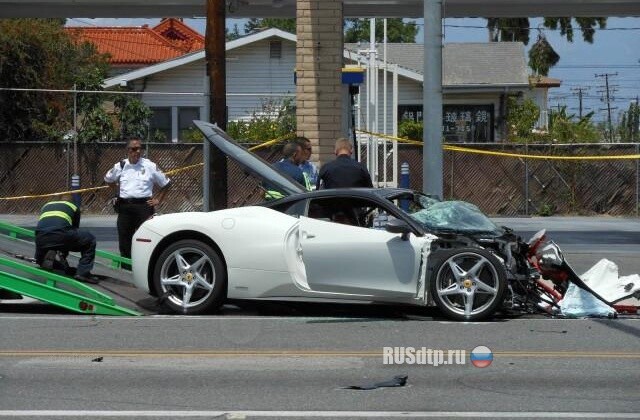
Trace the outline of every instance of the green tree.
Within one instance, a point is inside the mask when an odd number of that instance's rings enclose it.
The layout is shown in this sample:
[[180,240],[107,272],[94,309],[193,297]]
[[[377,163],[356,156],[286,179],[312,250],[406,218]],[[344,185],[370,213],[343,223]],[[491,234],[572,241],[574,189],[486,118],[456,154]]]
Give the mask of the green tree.
[[240,38],[241,36],[238,25],[234,24],[233,30],[229,32],[229,29],[225,27],[225,39],[228,41],[234,40]]
[[250,119],[246,120],[229,122],[227,126],[227,133],[233,138],[241,142],[254,143],[259,143],[278,138],[295,135],[296,127],[296,122],[295,107],[291,99],[280,100],[267,100],[262,103],[260,108],[254,110]]
[[[72,89],[75,84],[80,89],[97,86],[106,76],[107,63],[106,57],[98,54],[93,46],[79,43],[63,29],[64,19],[2,19],[0,23],[0,86],[11,88],[46,89]],[[64,134],[73,126],[73,95],[43,91],[1,91],[0,96],[0,141],[60,140]],[[79,108],[87,109],[95,99],[88,97],[80,98]]]
[[548,75],[550,68],[554,66],[559,61],[560,57],[555,51],[543,35],[540,33],[536,42],[529,51],[529,66],[536,74],[545,76]]
[[535,129],[540,115],[540,110],[533,100],[529,99],[522,100],[510,96],[507,106],[508,139],[512,142],[547,143],[581,143],[596,142],[601,138],[601,134],[591,120],[594,113],[590,113],[578,119],[575,114],[567,114],[566,107],[562,107],[558,110],[551,110],[549,117],[548,132]]
[[532,99],[520,100],[514,97],[509,97],[507,105],[507,118],[508,136],[509,140],[517,142],[526,141],[531,141],[533,134],[533,130],[540,115],[540,111],[538,107]]
[[416,122],[412,119],[404,119],[399,122],[398,127],[398,133],[399,137],[408,139],[416,141],[423,141],[423,134],[424,126],[423,121]]
[[601,135],[598,130],[591,121],[591,119],[595,113],[591,112],[578,119],[575,114],[567,114],[566,107],[562,107],[558,110],[551,110],[549,117],[549,134],[553,142],[564,143],[585,143],[596,142],[601,139]]
[[[600,17],[587,18],[583,17],[556,17],[543,19],[542,27],[554,30],[559,29],[561,36],[565,37],[568,42],[573,42],[574,34],[573,20],[575,21],[584,41],[589,43],[593,43],[596,27],[602,29],[606,28],[606,18]],[[487,24],[490,40],[494,42],[519,41],[528,46],[530,39],[530,22],[528,18],[488,18]],[[536,51],[530,55],[529,66],[543,76],[548,75],[548,70],[559,61],[559,56],[548,42],[545,37],[540,34],[531,49]]]
[[113,122],[113,116],[107,113],[103,107],[99,106],[90,110],[84,114],[82,120],[78,133],[78,142],[92,142],[105,141],[105,142],[118,140],[118,135]]
[[249,33],[259,29],[270,28],[277,28],[290,33],[295,34],[296,32],[296,18],[265,18],[261,19],[255,18],[251,18],[245,25],[244,29],[245,33]]
[[[418,27],[415,22],[405,22],[400,18],[387,19],[387,37],[388,42],[404,43],[413,43],[418,32]],[[258,29],[271,28],[277,28],[295,34],[296,32],[296,19],[292,18],[265,18],[263,19],[253,18],[248,20],[244,27],[245,33],[250,33]],[[344,42],[349,42],[368,41],[370,38],[370,23],[369,19],[346,19],[344,22]],[[376,19],[376,39],[379,43],[383,41],[383,19]]]
[[640,141],[639,128],[640,130],[640,104],[636,103],[631,103],[626,111],[623,112],[620,123],[619,130],[619,135],[622,142],[636,142]]
[[[414,43],[418,32],[418,28],[415,22],[405,22],[400,18],[391,18],[387,20],[387,41],[397,43]],[[346,19],[345,23],[344,42],[354,43],[361,41],[370,41],[370,19]],[[376,42],[383,42],[383,19],[376,19]]]
[[120,130],[120,137],[124,140],[134,137],[144,139],[148,139],[149,124],[152,113],[148,106],[138,98],[120,94],[115,98],[114,103],[117,113],[116,115],[119,120]]

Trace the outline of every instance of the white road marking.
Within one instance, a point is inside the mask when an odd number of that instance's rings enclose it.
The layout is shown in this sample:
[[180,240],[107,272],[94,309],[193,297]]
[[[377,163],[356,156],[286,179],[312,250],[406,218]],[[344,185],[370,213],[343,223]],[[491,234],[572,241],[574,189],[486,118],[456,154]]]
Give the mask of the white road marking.
[[[95,320],[124,321],[133,320],[137,321],[150,320],[183,320],[187,319],[191,321],[205,320],[209,322],[212,320],[229,321],[240,320],[270,320],[303,321],[314,320],[325,321],[348,320],[354,322],[359,320],[384,319],[384,317],[327,317],[309,316],[305,317],[299,316],[239,316],[229,315],[207,316],[173,315],[151,315],[139,317],[131,316],[117,316],[119,317],[107,316],[77,315],[33,315],[35,316],[22,315],[0,314],[0,319],[35,320]],[[406,322],[405,318],[390,318],[386,321],[399,321]],[[489,324],[487,321],[482,324]]]
[[[158,315],[136,316],[102,316],[65,314],[47,315],[24,315],[4,314],[0,313],[0,320],[94,320],[127,321],[132,320],[136,321],[153,320],[176,320],[205,321],[210,322],[211,320],[224,321],[251,320],[307,321],[311,320],[320,321],[332,321],[347,320],[351,322],[364,321],[374,319],[380,319],[391,322],[406,322],[407,318],[364,317],[346,317],[302,316],[245,316],[223,315],[198,316],[184,315]],[[540,321],[547,323],[561,323],[592,322],[593,318],[575,319],[524,318],[526,319],[510,319],[509,323],[528,323]],[[502,325],[503,321],[495,322],[490,321],[476,322],[454,321],[436,321],[437,324],[458,325],[491,326],[498,324]],[[638,321],[640,318],[625,317],[617,321]],[[432,317],[425,316],[424,318],[430,320]],[[416,322],[422,319],[416,318]]]
[[85,410],[1,410],[0,417],[118,417],[167,417],[171,418],[218,417],[224,416],[229,419],[242,419],[248,417],[272,417],[276,418],[297,417],[306,417],[311,418],[316,417],[334,417],[343,418],[347,417],[378,418],[415,418],[419,417],[438,418],[577,418],[640,419],[640,413],[600,412],[470,412],[444,411],[388,411],[384,412],[366,411],[237,411],[230,410],[226,411],[132,411],[125,410],[119,411]]

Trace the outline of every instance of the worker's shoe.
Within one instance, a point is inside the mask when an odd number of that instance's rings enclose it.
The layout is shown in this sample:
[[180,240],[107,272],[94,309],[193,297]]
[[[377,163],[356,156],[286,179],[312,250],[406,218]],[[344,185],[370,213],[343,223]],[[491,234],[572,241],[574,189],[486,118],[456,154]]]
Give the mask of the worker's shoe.
[[85,273],[87,274],[75,274],[74,279],[80,282],[91,284],[99,284],[99,278],[95,276],[90,273]]
[[68,262],[64,253],[58,251],[57,256],[57,260],[59,264],[61,270],[65,272],[65,273],[69,272],[70,266]]
[[45,255],[41,264],[41,268],[45,269],[46,270],[52,270],[54,266],[55,261],[57,252],[54,250],[48,250],[45,254]]

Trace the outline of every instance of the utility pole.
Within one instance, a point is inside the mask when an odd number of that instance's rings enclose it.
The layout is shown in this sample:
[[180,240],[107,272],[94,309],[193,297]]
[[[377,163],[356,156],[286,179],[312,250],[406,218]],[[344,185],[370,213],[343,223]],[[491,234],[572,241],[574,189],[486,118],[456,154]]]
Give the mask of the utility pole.
[[583,92],[587,91],[590,88],[585,88],[579,87],[581,88],[575,88],[570,90],[573,92],[577,92],[579,101],[579,109],[578,107],[579,113],[579,118],[582,119],[583,113]]
[[[618,109],[615,107],[611,108],[611,102],[614,98],[611,96],[610,91],[615,89],[609,86],[609,77],[618,75],[617,71],[616,73],[595,74],[595,77],[598,78],[605,77],[605,92],[599,91],[606,94],[606,98],[608,117],[609,139],[610,142],[613,142],[613,132],[611,112],[612,109]],[[604,111],[604,108],[600,109]]]
[[632,141],[636,141],[638,137],[638,132],[640,128],[640,97],[637,96],[636,98],[633,116],[632,125],[633,123],[632,132]]
[[[205,40],[205,54],[209,79],[209,99],[210,121],[217,124],[221,129],[226,130],[227,116],[226,107],[226,80],[225,31],[225,0],[207,0],[207,18]],[[208,175],[210,180],[209,185],[209,194],[210,198],[208,210],[217,210],[227,208],[227,162],[226,157],[217,147],[210,145],[209,149],[210,171]]]

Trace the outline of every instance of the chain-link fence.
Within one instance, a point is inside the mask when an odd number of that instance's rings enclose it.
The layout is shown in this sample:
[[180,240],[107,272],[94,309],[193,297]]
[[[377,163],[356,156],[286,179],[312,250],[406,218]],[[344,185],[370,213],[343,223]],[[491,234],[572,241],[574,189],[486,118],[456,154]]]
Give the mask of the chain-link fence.
[[[458,152],[446,150],[444,154],[444,194],[446,199],[457,199],[472,202],[490,215],[565,214],[583,214],[638,215],[639,160],[541,160]],[[73,154],[66,143],[0,143],[0,197],[33,196],[67,190],[73,170]],[[633,144],[553,145],[508,145],[498,144],[484,145],[474,144],[472,148],[507,153],[521,153],[550,156],[604,156],[638,154],[638,146]],[[123,143],[94,143],[90,144],[78,144],[78,167],[82,188],[100,186],[106,171],[126,156]],[[173,186],[160,210],[164,212],[198,211],[202,209],[202,166],[195,167],[172,175]],[[166,171],[198,164],[203,161],[202,144],[152,144],[147,145],[146,155]],[[228,206],[234,207],[261,202],[264,194],[258,180],[249,175],[234,162],[228,161]],[[398,145],[398,161],[409,163],[411,174],[411,188],[422,190],[422,147],[413,145]],[[83,208],[86,213],[111,213],[110,200],[114,193],[107,188],[82,194]],[[37,213],[44,202],[52,199],[43,197],[14,200],[0,200],[0,213]],[[264,148],[257,152],[271,163],[281,157],[276,148]],[[386,165],[381,156],[379,166]],[[393,170],[387,158],[388,171]]]
[[[46,194],[68,190],[74,166],[72,146],[64,143],[0,143],[0,197],[30,196],[16,200],[0,200],[0,213],[30,214],[38,212],[43,204],[53,197],[37,197]],[[183,144],[151,143],[146,145],[146,156],[155,162],[164,171],[192,166],[192,168],[170,175],[173,185],[160,210],[166,212],[200,211],[203,207],[202,177],[203,169],[199,163],[203,162],[202,144]],[[78,168],[82,188],[104,186],[103,178],[107,171],[126,156],[124,143],[77,144]],[[234,162],[228,161],[228,206],[235,207],[262,201],[263,193],[258,180],[248,175]],[[84,213],[99,214],[108,214],[113,211],[109,201],[116,193],[107,187],[93,191],[82,193],[82,205]],[[265,148],[256,152],[266,159],[273,162],[280,154],[269,148]]]
[[[587,215],[600,214],[636,216],[638,212],[639,167],[637,159],[609,160],[570,160],[528,159],[505,156],[479,154],[445,150],[443,157],[444,199],[454,199],[472,202],[488,214],[511,216],[519,215],[582,214]],[[550,156],[609,156],[638,154],[638,144],[613,144],[609,143],[582,145],[531,145],[473,144],[468,147],[496,152]],[[420,190],[422,186],[423,155],[421,146],[411,145],[399,145],[398,157],[399,163],[408,162],[410,167],[411,188]]]

